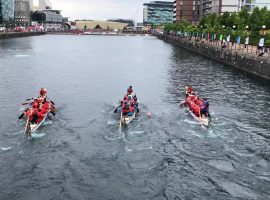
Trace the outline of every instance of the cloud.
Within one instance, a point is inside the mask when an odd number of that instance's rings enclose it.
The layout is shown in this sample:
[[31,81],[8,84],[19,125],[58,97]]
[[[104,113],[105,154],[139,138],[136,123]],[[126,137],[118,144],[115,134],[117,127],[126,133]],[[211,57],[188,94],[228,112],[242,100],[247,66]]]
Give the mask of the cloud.
[[63,16],[69,17],[73,20],[78,19],[86,19],[103,20],[119,18],[132,19],[139,22],[142,22],[143,14],[143,3],[151,1],[143,0],[52,0],[54,10],[55,9],[63,10],[62,11]]

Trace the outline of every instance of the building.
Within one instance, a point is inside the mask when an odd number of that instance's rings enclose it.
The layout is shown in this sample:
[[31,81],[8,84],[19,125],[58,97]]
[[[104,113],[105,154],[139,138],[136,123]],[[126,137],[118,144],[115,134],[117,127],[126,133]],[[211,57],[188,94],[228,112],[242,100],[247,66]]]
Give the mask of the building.
[[270,10],[270,1],[268,0],[242,0],[241,4],[242,3],[241,7],[246,6],[251,13],[255,7],[259,7],[260,9],[264,7],[265,7],[269,8],[267,9]]
[[58,30],[62,28],[63,18],[60,10],[51,10],[47,9],[47,10],[40,11],[36,11],[32,13],[32,21],[33,23],[37,23],[41,25],[46,29],[51,30]]
[[173,21],[176,22],[183,20],[186,20],[193,24],[198,24],[200,19],[200,10],[201,0],[175,0],[174,3],[174,16]]
[[52,5],[50,1],[51,0],[39,0],[39,5],[38,10],[43,11],[41,10],[52,9]]
[[15,24],[21,26],[29,26],[30,24],[30,4],[29,0],[15,0],[14,5],[14,12]]
[[225,12],[239,12],[241,9],[241,1],[243,0],[201,0],[201,17],[207,15],[209,15],[215,13],[219,15]]
[[108,19],[110,20],[106,20],[112,22],[127,23],[128,25],[128,27],[134,27],[135,25],[135,24],[134,20],[130,19]]
[[149,3],[144,3],[143,20],[144,25],[160,25],[166,23],[173,23],[173,16],[174,2],[160,1],[152,1]]
[[0,24],[2,24],[8,26],[14,23],[14,0],[0,0]]
[[75,23],[76,29],[85,30],[91,30],[108,31],[112,31],[116,30],[121,31],[125,29],[128,25],[128,23],[113,22],[109,21],[97,21],[84,20],[80,21],[75,21]]
[[223,14],[225,12],[239,12],[241,9],[242,2],[240,1],[248,1],[250,2],[252,0],[175,0],[174,3],[174,22],[177,22],[182,20],[185,19],[193,24],[198,24],[198,23],[203,16],[210,15],[214,13],[218,14],[219,15]]

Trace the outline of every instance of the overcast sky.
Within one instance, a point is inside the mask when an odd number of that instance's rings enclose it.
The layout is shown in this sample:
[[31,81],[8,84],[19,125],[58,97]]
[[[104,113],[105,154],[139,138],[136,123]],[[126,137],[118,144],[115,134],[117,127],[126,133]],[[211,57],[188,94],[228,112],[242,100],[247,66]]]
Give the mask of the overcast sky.
[[62,15],[66,17],[70,17],[71,20],[80,19],[106,20],[111,18],[116,19],[114,18],[119,18],[132,19],[138,22],[142,22],[143,18],[143,3],[151,1],[149,0],[51,0],[53,7],[53,9],[57,9],[62,10]]

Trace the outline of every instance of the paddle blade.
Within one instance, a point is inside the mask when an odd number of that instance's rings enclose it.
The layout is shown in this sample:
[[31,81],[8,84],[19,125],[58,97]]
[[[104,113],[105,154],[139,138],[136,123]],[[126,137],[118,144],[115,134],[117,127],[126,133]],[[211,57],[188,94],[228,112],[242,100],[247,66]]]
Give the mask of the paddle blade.
[[24,113],[22,113],[18,118],[19,120],[23,118],[24,117]]
[[51,117],[48,115],[47,114],[48,119],[52,121]]

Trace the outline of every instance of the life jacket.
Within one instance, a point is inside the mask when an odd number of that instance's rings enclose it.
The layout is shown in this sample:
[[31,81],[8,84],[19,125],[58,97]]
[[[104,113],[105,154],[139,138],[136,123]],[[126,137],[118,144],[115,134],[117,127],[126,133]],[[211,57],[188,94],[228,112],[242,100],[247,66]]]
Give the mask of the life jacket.
[[30,117],[32,115],[32,111],[30,110],[28,110],[24,112],[24,115],[28,117]]
[[186,91],[187,94],[191,94],[193,90],[192,87],[189,87]]
[[44,105],[43,103],[43,108],[49,109],[50,107],[49,103],[47,101]]
[[130,112],[130,106],[127,104],[125,104],[122,108],[123,115],[124,114],[128,114],[126,113]]
[[46,114],[47,114],[47,113],[49,109],[43,107],[41,110],[41,113]]
[[200,111],[200,107],[198,106],[194,103],[191,105],[191,109],[193,113],[197,116],[199,116]]
[[33,102],[31,103],[32,107],[38,107],[38,103],[37,102]]
[[203,102],[198,98],[195,102],[197,105],[201,107]]
[[41,112],[43,111],[37,113],[38,117],[36,121],[38,123],[39,123],[43,120],[44,116],[45,115]]
[[30,122],[34,122],[35,123],[38,117],[38,115],[36,109],[34,110],[33,108],[31,111],[31,115],[29,117]]
[[135,107],[133,106],[131,106],[130,111],[130,112],[134,112]]

